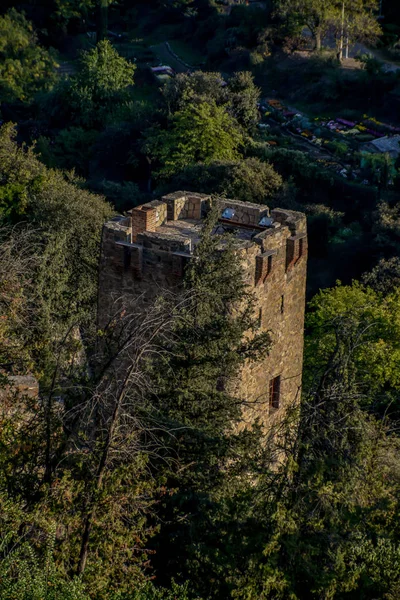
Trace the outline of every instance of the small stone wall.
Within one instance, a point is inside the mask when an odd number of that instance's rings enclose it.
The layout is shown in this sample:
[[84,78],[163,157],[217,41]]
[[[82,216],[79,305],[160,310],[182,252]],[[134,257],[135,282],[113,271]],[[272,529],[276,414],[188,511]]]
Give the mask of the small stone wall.
[[293,236],[301,233],[306,233],[306,219],[304,214],[296,211],[287,210],[279,209],[273,209],[271,213],[271,217],[277,222],[283,225],[288,226],[291,232]]
[[235,214],[232,219],[233,222],[248,226],[257,226],[263,216],[269,217],[270,212],[268,207],[264,205],[261,205],[229,199],[217,199],[216,202],[221,215],[226,208],[232,208]]
[[159,201],[155,201],[157,202],[152,203],[155,209],[156,227],[158,227],[164,224],[167,220],[167,205],[163,202]]
[[162,199],[168,205],[168,220],[188,219],[199,220],[204,217],[208,206],[211,200],[210,196],[203,194],[197,194],[190,192],[180,191],[166,195]]

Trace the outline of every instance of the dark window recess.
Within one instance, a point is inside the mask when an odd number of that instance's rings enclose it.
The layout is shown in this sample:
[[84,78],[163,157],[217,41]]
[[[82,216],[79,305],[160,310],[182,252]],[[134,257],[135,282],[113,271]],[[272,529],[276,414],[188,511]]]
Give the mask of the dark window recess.
[[262,322],[263,312],[262,308],[259,308],[258,321],[257,325],[258,325],[259,328],[263,327],[262,326]]
[[280,390],[281,378],[282,377],[278,376],[270,380],[269,389],[269,407],[272,409],[278,409],[280,405]]
[[302,257],[306,251],[306,235],[299,235],[288,238],[287,242],[286,259],[286,270],[291,269]]
[[225,390],[225,379],[222,377],[218,377],[216,385],[216,390],[220,392],[224,392]]
[[273,263],[273,256],[277,253],[276,252],[267,252],[260,255],[256,256],[255,284],[256,285],[264,283],[272,271]]
[[272,255],[269,255],[267,261],[267,272],[266,276],[267,276],[271,273],[272,269]]
[[280,310],[281,314],[283,314],[285,309],[285,302],[284,295],[281,296],[281,301]]
[[179,277],[179,278],[183,276],[184,268],[184,264],[183,259],[181,256],[177,255],[173,255],[172,258],[172,274],[177,277]]
[[124,254],[124,269],[125,271],[129,270],[129,269],[131,265],[131,249],[128,247],[124,246],[123,248]]
[[298,259],[296,260],[298,260],[303,256],[304,248],[304,238],[300,238],[302,239],[299,239]]

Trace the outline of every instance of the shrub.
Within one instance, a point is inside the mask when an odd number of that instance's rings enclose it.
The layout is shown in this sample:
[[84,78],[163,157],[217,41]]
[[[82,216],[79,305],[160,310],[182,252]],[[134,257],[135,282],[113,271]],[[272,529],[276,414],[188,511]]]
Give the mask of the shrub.
[[[89,600],[89,596],[79,578],[66,579],[59,573],[54,562],[53,553],[55,541],[55,526],[53,526],[47,538],[43,558],[40,558],[31,545],[26,543],[18,547],[18,541],[13,540],[18,549],[7,555],[0,563],[0,600]],[[3,540],[3,549],[11,539],[6,536]]]

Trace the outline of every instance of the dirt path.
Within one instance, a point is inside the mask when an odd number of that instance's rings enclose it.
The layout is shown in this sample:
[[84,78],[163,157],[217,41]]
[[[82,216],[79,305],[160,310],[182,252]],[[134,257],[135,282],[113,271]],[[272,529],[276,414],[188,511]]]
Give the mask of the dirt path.
[[377,49],[373,49],[369,48],[363,44],[359,43],[354,45],[350,52],[350,56],[349,61],[353,59],[356,55],[365,54],[371,55],[382,63],[383,63],[383,70],[386,72],[395,72],[400,70],[400,66],[394,62],[387,59],[381,51]]
[[171,48],[169,42],[164,42],[159,44],[151,46],[151,48],[158,58],[162,64],[168,65],[172,67],[175,71],[179,73],[196,70],[196,67],[189,65],[182,60]]

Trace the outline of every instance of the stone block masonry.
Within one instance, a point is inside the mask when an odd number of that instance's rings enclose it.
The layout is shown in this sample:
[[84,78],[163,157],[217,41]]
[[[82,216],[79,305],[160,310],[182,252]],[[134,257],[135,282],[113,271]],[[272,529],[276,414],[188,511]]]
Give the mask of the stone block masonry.
[[135,242],[139,234],[145,232],[155,232],[157,228],[166,222],[167,218],[167,207],[164,202],[156,201],[135,208],[131,211],[132,215],[132,241]]
[[261,362],[247,364],[238,375],[235,387],[237,395],[246,401],[243,417],[244,423],[249,425],[258,419],[266,426],[283,415],[286,407],[298,399],[301,386],[306,278],[307,246],[306,217],[301,213],[279,209],[270,210],[267,206],[183,191],[178,191],[134,209],[125,217],[117,217],[104,225],[99,275],[99,326],[104,327],[115,307],[115,301],[137,297],[139,302],[145,302],[159,295],[165,289],[178,291],[181,287],[186,266],[192,257],[200,236],[204,218],[212,204],[216,204],[220,218],[214,232],[216,236],[227,231],[234,235],[237,259],[242,263],[245,280],[255,297],[255,313],[261,331],[269,331],[272,339],[272,347],[267,357]]

